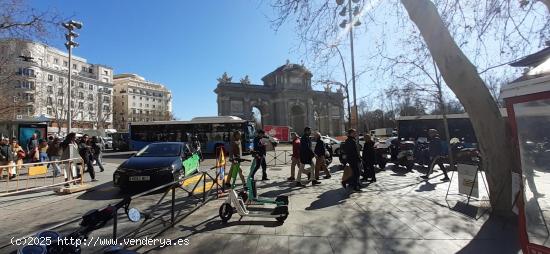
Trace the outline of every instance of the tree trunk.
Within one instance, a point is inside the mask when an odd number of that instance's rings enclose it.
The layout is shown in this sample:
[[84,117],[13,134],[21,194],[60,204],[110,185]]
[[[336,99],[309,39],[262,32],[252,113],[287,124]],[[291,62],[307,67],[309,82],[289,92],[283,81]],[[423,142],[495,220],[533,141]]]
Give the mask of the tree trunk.
[[482,158],[482,166],[486,170],[492,208],[495,213],[502,215],[510,215],[512,207],[511,202],[511,172],[514,164],[513,160],[514,156],[512,143],[507,134],[507,125],[489,91],[473,65],[457,45],[441,18],[434,4],[428,0],[401,0],[411,19],[419,29],[436,64],[445,82],[456,95],[468,113],[477,137]]

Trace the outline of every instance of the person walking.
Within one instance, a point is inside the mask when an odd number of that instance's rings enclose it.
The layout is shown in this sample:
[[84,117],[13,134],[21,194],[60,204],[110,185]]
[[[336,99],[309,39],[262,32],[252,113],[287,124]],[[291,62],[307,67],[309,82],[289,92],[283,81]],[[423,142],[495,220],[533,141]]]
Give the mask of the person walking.
[[[79,159],[78,143],[76,141],[76,133],[69,133],[65,138],[65,140],[61,143],[61,147],[62,151],[61,160],[73,160],[68,162],[66,164],[64,168],[64,172],[65,182],[67,182],[64,186],[68,186],[68,182],[73,180],[81,177],[79,170],[77,173],[77,163],[73,159]],[[73,183],[76,184],[76,182]]]
[[40,141],[39,139],[39,144],[38,148],[39,154],[39,161],[42,162],[46,162],[49,160],[47,152],[48,146],[48,142],[45,140],[41,139]]
[[265,132],[261,129],[257,131],[257,135],[254,139],[253,146],[254,150],[256,153],[256,158],[257,160],[253,174],[253,176],[254,176],[261,165],[262,168],[262,181],[267,180],[268,180],[267,175],[266,169],[267,167],[265,159],[266,153],[266,146],[263,139],[265,136]]
[[[8,174],[8,178],[11,179],[16,176],[15,175],[15,169],[14,154],[12,148],[9,143],[9,139],[7,138],[3,138],[0,142],[0,166],[2,166],[2,168],[0,168],[0,178],[3,178],[4,172],[3,174],[4,169],[6,169]],[[5,167],[5,166],[9,166],[10,167]]]
[[357,142],[357,131],[354,129],[349,129],[347,132],[347,138],[343,145],[343,152],[345,153],[346,161],[349,165],[352,170],[352,175],[347,180],[342,182],[344,188],[350,187],[355,191],[361,191],[359,178],[360,174],[360,155]]
[[27,153],[29,156],[30,161],[33,162],[39,161],[40,157],[39,156],[39,149],[38,151],[39,144],[38,135],[35,133],[33,133],[31,137],[27,143]]
[[239,131],[235,131],[232,136],[233,138],[231,143],[231,147],[230,160],[232,162],[228,176],[226,179],[225,185],[229,188],[231,188],[231,181],[232,177],[236,177],[237,174],[239,174],[241,180],[244,187],[246,188],[246,181],[244,176],[240,167],[240,162],[236,161],[237,160],[241,158],[242,154],[241,136],[241,132]]
[[14,156],[14,158],[16,166],[15,174],[16,176],[18,171],[19,173],[22,167],[23,167],[23,163],[26,156],[26,154],[23,148],[18,143],[17,138],[13,137],[11,140],[11,146]]
[[60,140],[59,138],[55,138],[49,143],[47,151],[47,155],[51,163],[50,164],[53,168],[53,176],[56,177],[60,175],[61,175],[61,170],[57,161],[61,159],[62,150]]
[[295,179],[295,171],[296,167],[300,168],[301,164],[300,159],[300,140],[298,136],[295,132],[292,132],[291,135],[292,146],[291,165],[291,176],[286,180],[290,181],[294,181]]
[[96,161],[96,163],[99,167],[100,168],[100,172],[104,172],[104,168],[102,164],[102,154],[104,150],[104,147],[100,140],[97,136],[93,136],[91,141],[92,155],[92,159]]
[[437,163],[441,171],[442,169],[444,176],[440,181],[448,181],[450,180],[448,176],[447,171],[443,163],[445,159],[444,151],[443,147],[443,143],[440,138],[438,131],[434,129],[429,129],[428,132],[429,136],[428,141],[430,161],[431,162],[427,173],[421,178],[429,179],[429,175],[433,172],[433,169]]
[[327,167],[325,157],[326,153],[326,149],[324,141],[322,140],[320,132],[315,132],[314,137],[316,141],[316,144],[314,150],[316,160],[315,163],[315,180],[319,180],[319,174],[320,170],[323,170],[325,174],[324,179],[330,179],[331,175]]
[[[310,127],[305,127],[304,132],[300,140],[300,166],[297,178],[297,182],[296,185],[300,187],[305,187],[301,181],[301,174],[307,172],[308,176],[308,179],[310,179],[311,175],[315,168],[313,161],[313,158],[316,156],[312,150],[312,143],[310,138],[311,132]],[[313,178],[312,185],[320,184],[320,182]],[[305,167],[306,163],[310,165],[310,169],[306,171]]]
[[376,156],[374,148],[374,141],[372,140],[370,135],[364,135],[365,143],[363,147],[362,160],[363,165],[364,169],[364,180],[371,182],[376,182],[375,169],[374,167],[375,161]]
[[86,134],[84,135],[83,135],[78,145],[79,154],[83,160],[85,166],[91,178],[91,181],[97,181],[95,178],[95,173],[92,160],[93,160],[93,155],[92,148],[90,144],[90,140],[88,135]]

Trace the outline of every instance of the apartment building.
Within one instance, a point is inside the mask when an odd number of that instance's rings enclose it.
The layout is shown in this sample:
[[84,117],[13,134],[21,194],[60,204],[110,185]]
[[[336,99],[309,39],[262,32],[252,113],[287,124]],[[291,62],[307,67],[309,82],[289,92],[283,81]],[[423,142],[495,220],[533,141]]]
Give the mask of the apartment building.
[[73,55],[71,63],[72,78],[71,87],[71,97],[68,96],[68,73],[69,65],[68,54],[63,51],[41,43],[19,39],[0,39],[0,92],[6,99],[0,101],[0,120],[31,120],[40,117],[49,119],[51,127],[49,131],[56,132],[59,127],[65,130],[68,106],[70,102],[73,123],[72,127],[76,132],[80,129],[111,128],[113,117],[112,113],[113,101],[112,97],[113,83],[113,69],[105,65],[88,63],[86,59]]
[[127,130],[129,122],[139,122],[160,121],[171,120],[172,116],[172,98],[171,91],[167,89],[164,85],[145,80],[144,78],[135,74],[120,74],[114,76],[114,105],[113,118],[114,128],[120,131]]

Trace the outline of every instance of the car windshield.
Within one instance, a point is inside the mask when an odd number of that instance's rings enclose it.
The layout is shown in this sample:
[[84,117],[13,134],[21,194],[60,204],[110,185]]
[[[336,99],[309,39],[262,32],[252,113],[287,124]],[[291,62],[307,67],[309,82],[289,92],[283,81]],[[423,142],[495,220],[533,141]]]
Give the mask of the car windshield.
[[173,157],[180,156],[181,146],[180,144],[173,144],[159,143],[157,144],[150,144],[145,147],[141,150],[134,156],[138,157]]

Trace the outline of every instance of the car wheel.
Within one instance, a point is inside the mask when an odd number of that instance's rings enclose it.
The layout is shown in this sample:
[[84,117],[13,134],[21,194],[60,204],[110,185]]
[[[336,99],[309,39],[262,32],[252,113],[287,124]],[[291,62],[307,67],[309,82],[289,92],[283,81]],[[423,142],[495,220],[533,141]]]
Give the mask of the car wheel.
[[225,203],[221,205],[219,209],[219,216],[223,223],[227,223],[230,219],[231,218],[233,213],[233,209],[230,204],[226,203]]

